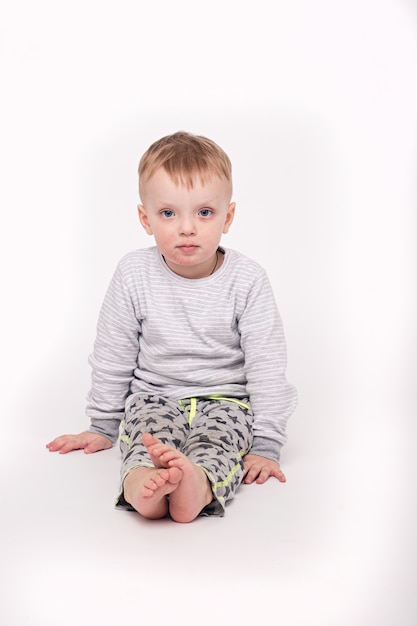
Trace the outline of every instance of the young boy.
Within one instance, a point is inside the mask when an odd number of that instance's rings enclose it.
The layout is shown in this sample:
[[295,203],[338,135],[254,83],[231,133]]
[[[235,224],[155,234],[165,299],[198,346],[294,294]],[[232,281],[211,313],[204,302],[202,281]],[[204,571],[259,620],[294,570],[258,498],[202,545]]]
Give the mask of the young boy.
[[200,514],[224,514],[225,502],[233,497],[240,483],[263,483],[270,475],[285,483],[285,477],[279,466],[280,449],[286,440],[286,422],[296,406],[296,390],[285,379],[286,348],[282,325],[268,278],[260,265],[235,251],[220,247],[220,241],[233,222],[235,207],[232,197],[231,162],[222,149],[209,139],[179,131],[155,142],[144,154],[139,165],[139,220],[147,233],[154,236],[156,246],[128,253],[119,263],[109,287],[99,317],[97,335],[90,361],[92,368],[92,386],[88,396],[87,414],[91,420],[90,430],[76,435],[62,435],[46,445],[50,451],[68,452],[78,448],[90,453],[111,447],[119,437],[122,454],[121,489],[115,505],[133,510],[153,520],[168,515],[177,522],[190,522]]

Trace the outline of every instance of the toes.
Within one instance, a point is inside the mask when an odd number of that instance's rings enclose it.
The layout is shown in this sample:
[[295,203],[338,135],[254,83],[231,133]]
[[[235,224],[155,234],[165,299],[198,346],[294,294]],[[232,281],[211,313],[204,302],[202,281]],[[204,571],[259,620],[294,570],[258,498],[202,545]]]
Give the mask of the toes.
[[[148,485],[154,484],[153,485],[153,486],[155,490],[160,487],[163,487],[165,484],[169,479],[169,475],[168,471],[164,470],[165,471],[161,471],[155,472],[153,476],[149,478],[149,481]],[[152,488],[152,486],[149,487]]]
[[176,467],[172,467],[168,469],[169,475],[169,482],[173,484],[179,483],[183,476],[183,475],[182,471],[178,468]]
[[163,452],[164,452],[165,448],[159,441],[158,443],[152,444],[148,446],[147,447],[148,453],[152,456],[160,457]]
[[142,436],[142,441],[146,447],[153,445],[158,443],[161,444],[161,441],[155,437],[150,433],[144,433]]
[[169,449],[167,450],[162,451],[159,457],[164,463],[167,463],[172,460],[179,457],[179,452],[173,449]]

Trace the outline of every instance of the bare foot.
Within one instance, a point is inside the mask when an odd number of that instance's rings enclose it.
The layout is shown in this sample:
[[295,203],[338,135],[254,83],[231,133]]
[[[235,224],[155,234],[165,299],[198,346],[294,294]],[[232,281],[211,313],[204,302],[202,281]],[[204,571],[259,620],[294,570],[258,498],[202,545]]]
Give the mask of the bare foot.
[[205,472],[185,455],[179,451],[166,445],[149,433],[143,435],[142,440],[148,451],[154,463],[160,468],[177,469],[181,471],[182,476],[174,491],[172,490],[169,501],[169,512],[171,516],[175,521],[184,523],[189,522],[196,518],[204,507],[212,501],[213,497],[211,487]]
[[124,498],[129,503],[142,515],[150,519],[158,519],[164,517],[168,512],[168,501],[166,496],[178,488],[182,475],[181,470],[177,467],[164,468],[140,467],[131,471],[124,480]]

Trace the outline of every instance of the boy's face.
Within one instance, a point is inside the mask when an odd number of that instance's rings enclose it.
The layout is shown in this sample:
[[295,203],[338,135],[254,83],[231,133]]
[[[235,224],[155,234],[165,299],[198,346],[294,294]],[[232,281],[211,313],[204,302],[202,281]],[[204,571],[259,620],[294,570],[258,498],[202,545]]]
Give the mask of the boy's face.
[[138,206],[139,217],[142,225],[148,234],[152,235],[169,268],[179,275],[188,278],[200,278],[209,275],[216,261],[216,253],[222,234],[227,233],[234,217],[235,203],[230,203],[230,183],[213,175],[203,186],[196,176],[193,188],[189,189],[183,184],[176,185],[164,169],[160,168],[145,184],[142,191],[142,205]]

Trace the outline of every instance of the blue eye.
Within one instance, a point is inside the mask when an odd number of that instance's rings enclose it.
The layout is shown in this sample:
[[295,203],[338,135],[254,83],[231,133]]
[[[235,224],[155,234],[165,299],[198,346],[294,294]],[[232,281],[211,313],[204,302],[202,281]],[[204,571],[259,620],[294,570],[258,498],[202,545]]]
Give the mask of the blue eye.
[[208,216],[212,215],[212,210],[207,208],[206,208],[199,210],[199,215],[202,217],[210,217]]
[[171,210],[166,209],[161,211],[161,215],[166,218],[171,218],[174,214],[175,213]]

